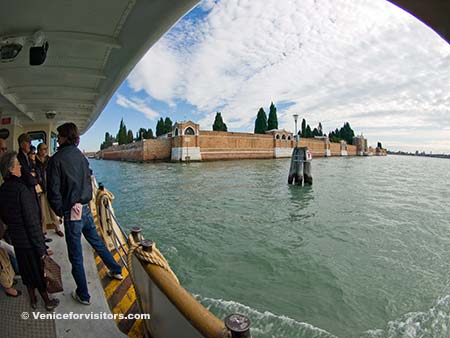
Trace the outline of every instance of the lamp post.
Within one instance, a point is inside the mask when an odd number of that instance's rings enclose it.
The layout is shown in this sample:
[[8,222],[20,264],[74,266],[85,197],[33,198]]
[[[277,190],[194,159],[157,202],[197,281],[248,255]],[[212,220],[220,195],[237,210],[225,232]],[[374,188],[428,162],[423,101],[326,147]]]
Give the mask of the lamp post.
[[295,132],[296,142],[296,146],[298,146],[299,139],[297,129],[297,124],[298,116],[299,116],[298,114],[294,114],[293,117],[294,117],[295,125]]

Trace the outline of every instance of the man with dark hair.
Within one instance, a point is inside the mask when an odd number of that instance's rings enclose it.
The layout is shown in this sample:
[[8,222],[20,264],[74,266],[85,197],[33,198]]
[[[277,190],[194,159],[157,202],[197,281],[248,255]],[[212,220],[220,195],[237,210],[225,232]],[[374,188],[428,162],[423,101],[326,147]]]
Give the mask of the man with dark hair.
[[23,133],[18,137],[19,151],[17,158],[21,166],[21,177],[24,182],[27,186],[31,190],[35,191],[35,188],[38,183],[38,180],[35,172],[33,172],[31,164],[28,156],[30,152],[31,146],[31,139],[27,133]]
[[72,123],[66,123],[57,128],[59,149],[49,160],[47,171],[47,194],[50,205],[57,215],[64,218],[64,223],[69,259],[72,265],[72,273],[78,288],[71,294],[74,299],[84,305],[90,305],[90,300],[83,263],[81,240],[82,234],[97,253],[110,270],[108,274],[111,278],[122,279],[122,268],[114,259],[97,233],[92,214],[88,204],[92,197],[91,175],[88,161],[78,148],[79,140],[79,134],[77,126]]

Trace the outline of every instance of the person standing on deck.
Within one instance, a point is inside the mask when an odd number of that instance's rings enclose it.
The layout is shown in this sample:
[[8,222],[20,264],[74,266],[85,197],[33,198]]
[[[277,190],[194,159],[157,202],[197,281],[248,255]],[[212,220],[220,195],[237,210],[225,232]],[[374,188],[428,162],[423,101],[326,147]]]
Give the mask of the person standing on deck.
[[69,259],[72,265],[72,274],[78,288],[72,292],[72,297],[81,304],[90,305],[90,299],[83,262],[81,239],[82,234],[97,253],[110,270],[108,274],[110,278],[123,279],[121,274],[122,268],[114,259],[99,236],[88,204],[92,197],[92,188],[89,164],[86,158],[78,148],[79,140],[79,132],[77,126],[73,123],[65,123],[57,128],[59,149],[49,160],[47,171],[47,196],[51,207],[59,217],[64,217],[64,225]]
[[[7,148],[8,149],[6,145],[6,141],[2,138],[0,138],[0,159],[3,155],[3,154],[7,152]],[[0,174],[0,187],[3,183],[3,179]]]
[[46,225],[50,223],[54,225],[55,231],[58,236],[64,237],[60,224],[60,219],[49,206],[47,198],[46,183],[47,182],[46,173],[49,157],[47,154],[48,148],[45,143],[40,143],[37,148],[36,163],[36,167],[40,180],[39,184],[42,191],[40,195],[40,199],[42,215],[42,223],[44,235],[46,235]]
[[36,187],[38,183],[38,179],[35,172],[33,172],[31,163],[28,156],[30,152],[31,148],[31,140],[28,134],[24,133],[19,136],[18,140],[19,148],[19,152],[17,158],[21,166],[21,177],[25,184],[30,190],[35,191]]
[[45,307],[48,311],[52,311],[59,303],[59,299],[50,299],[47,291],[47,287],[44,273],[43,260],[46,256],[46,249],[43,236],[41,230],[39,206],[38,202],[35,197],[35,192],[27,187],[21,177],[21,167],[15,152],[7,152],[0,160],[0,172],[4,179],[4,183],[0,188],[0,216],[7,225],[10,238],[13,245],[22,278],[22,282],[27,288],[30,299],[31,308],[36,309],[37,305],[37,298],[35,294],[37,288],[45,303]]

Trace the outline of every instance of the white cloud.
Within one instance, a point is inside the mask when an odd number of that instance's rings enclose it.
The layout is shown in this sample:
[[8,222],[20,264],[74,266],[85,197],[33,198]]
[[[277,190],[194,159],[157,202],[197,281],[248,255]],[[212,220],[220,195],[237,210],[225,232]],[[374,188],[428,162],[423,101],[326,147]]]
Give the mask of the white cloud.
[[123,107],[132,109],[140,112],[144,114],[148,119],[153,120],[159,117],[161,115],[146,105],[145,100],[143,100],[136,98],[127,98],[121,94],[117,95],[116,103],[121,106]]
[[[152,97],[172,105],[180,99],[197,107],[203,116],[200,122],[203,128],[209,128],[213,119],[213,112],[220,109],[229,128],[253,130],[253,122],[259,106],[267,106],[272,102],[293,102],[288,109],[279,112],[280,127],[293,130],[292,113],[298,113],[314,126],[321,120],[325,130],[333,129],[348,120],[357,131],[364,131],[372,143],[389,139],[392,145],[424,143],[437,146],[444,143],[432,132],[420,136],[412,131],[422,126],[435,131],[450,125],[450,46],[422,23],[385,0],[361,1],[268,0],[264,1],[236,0],[209,1],[201,2],[200,7],[208,12],[206,17],[193,16],[184,19],[147,53],[128,79],[129,86],[136,91],[144,90]],[[401,139],[395,136],[395,130],[408,130]],[[390,127],[392,138],[382,132]]]

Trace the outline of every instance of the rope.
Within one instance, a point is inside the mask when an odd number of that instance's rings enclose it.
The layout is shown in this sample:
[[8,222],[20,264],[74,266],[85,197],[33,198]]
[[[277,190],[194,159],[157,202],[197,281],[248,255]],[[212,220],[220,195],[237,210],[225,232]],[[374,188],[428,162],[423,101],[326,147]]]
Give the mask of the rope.
[[154,243],[151,252],[144,251],[138,242],[134,241],[133,235],[128,236],[129,244],[129,250],[127,260],[128,258],[128,264],[130,267],[131,257],[134,252],[138,258],[142,261],[155,265],[159,266],[168,272],[175,281],[179,284],[179,281],[175,274],[171,269],[167,261],[158,249]]

